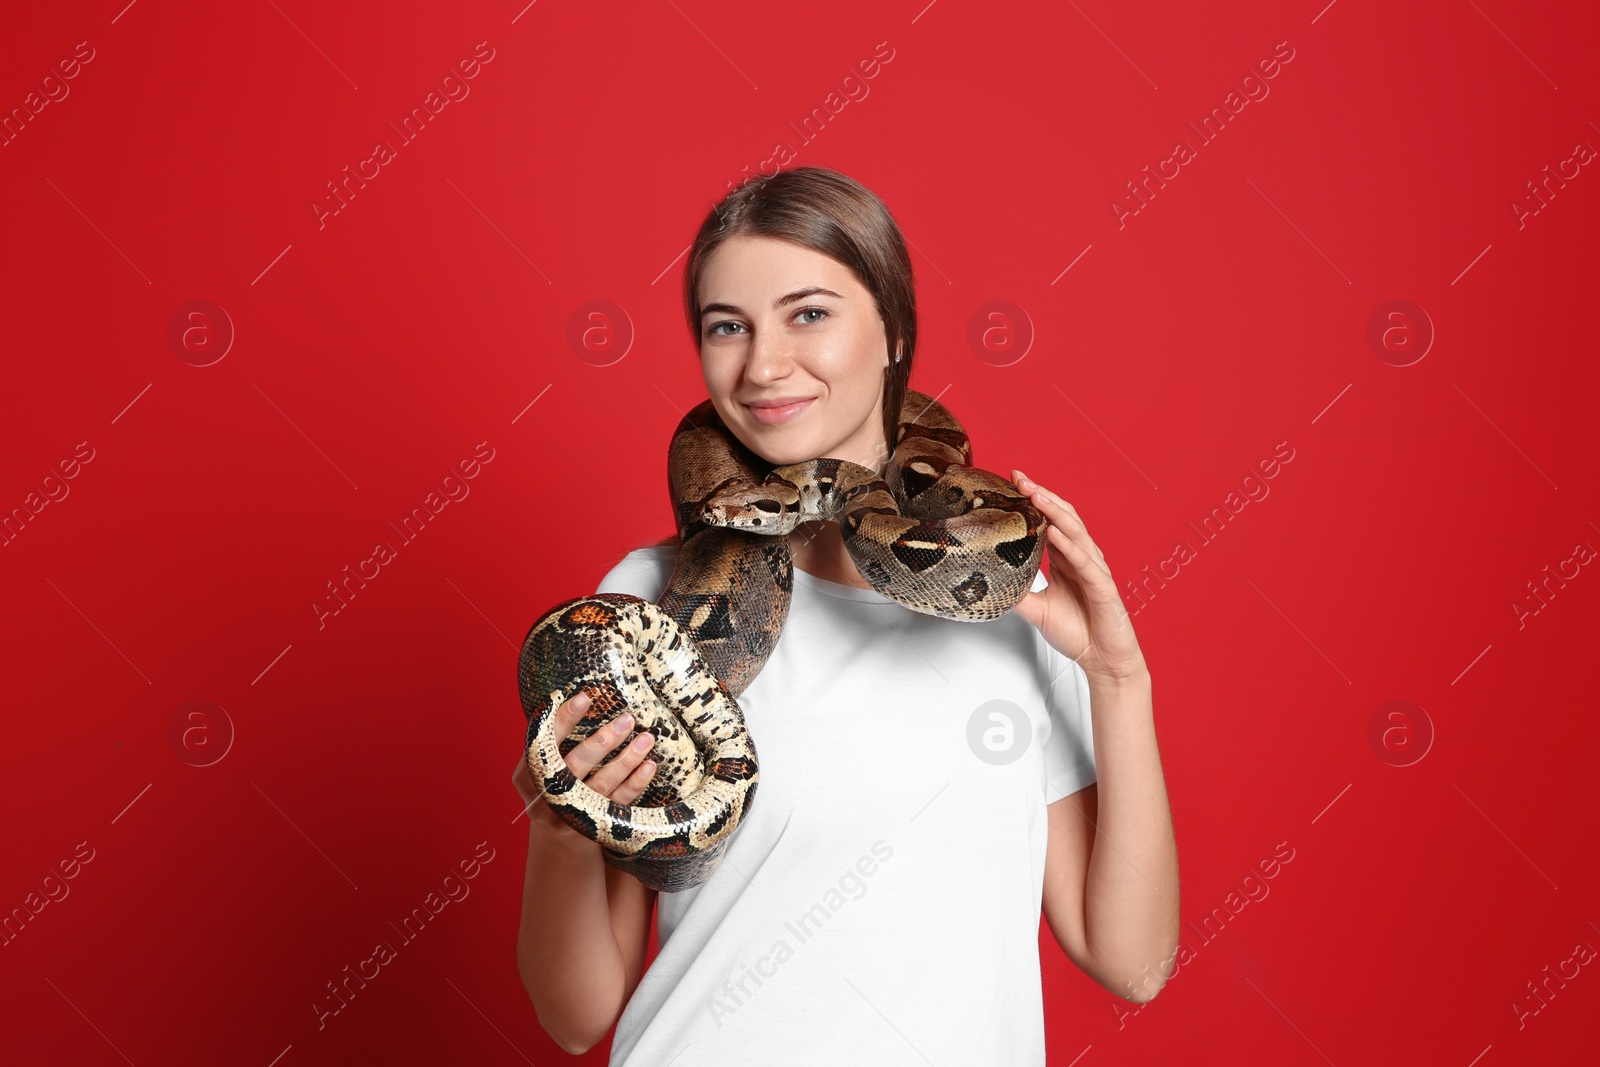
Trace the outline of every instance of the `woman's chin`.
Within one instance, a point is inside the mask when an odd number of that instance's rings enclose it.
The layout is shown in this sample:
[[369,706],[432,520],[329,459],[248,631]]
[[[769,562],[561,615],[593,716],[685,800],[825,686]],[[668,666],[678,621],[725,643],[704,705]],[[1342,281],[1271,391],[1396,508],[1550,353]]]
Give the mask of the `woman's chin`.
[[807,461],[816,457],[818,446],[796,437],[792,440],[779,441],[775,439],[787,436],[778,432],[782,427],[765,427],[758,424],[745,428],[738,436],[748,449],[773,466],[780,466]]
[[779,451],[768,449],[752,450],[774,468],[807,461],[816,457],[809,452],[791,449],[786,449]]

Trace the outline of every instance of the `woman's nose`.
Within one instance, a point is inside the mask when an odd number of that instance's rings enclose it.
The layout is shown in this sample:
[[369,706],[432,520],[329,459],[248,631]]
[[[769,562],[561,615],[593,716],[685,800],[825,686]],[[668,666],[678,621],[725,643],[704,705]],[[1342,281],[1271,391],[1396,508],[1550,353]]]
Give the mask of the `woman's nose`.
[[783,378],[791,371],[794,357],[787,342],[781,335],[775,335],[769,331],[760,331],[752,340],[748,350],[746,376],[753,381],[766,382]]

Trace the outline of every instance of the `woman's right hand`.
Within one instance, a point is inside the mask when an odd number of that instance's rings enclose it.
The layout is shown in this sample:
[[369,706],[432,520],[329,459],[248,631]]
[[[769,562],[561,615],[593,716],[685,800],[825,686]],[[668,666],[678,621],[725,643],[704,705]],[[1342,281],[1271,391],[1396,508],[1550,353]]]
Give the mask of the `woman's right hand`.
[[[604,724],[581,743],[573,747],[564,758],[569,769],[579,781],[585,781],[588,787],[619,804],[630,804],[642,793],[656,770],[656,762],[643,760],[655,740],[651,734],[643,733],[606,765],[595,770],[606,756],[620,746],[634,727],[633,716],[624,714]],[[559,827],[575,837],[582,836],[568,826],[543,799],[542,783],[535,782],[525,752],[518,762],[512,781],[522,799],[531,820],[551,828]],[[588,709],[590,701],[587,692],[581,690],[558,707],[554,729],[558,744],[567,738]]]

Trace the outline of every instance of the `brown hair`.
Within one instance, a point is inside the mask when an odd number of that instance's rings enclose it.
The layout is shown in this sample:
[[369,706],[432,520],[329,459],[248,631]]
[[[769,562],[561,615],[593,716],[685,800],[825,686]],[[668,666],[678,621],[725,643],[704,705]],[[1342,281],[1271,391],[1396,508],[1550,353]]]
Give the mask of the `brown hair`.
[[[874,298],[885,327],[889,363],[885,373],[883,412],[885,462],[897,444],[899,418],[914,358],[917,326],[913,271],[903,235],[883,201],[869,189],[837,170],[805,165],[769,176],[759,174],[745,181],[720,201],[704,219],[691,247],[684,275],[684,303],[689,328],[698,350],[702,339],[698,286],[707,261],[722,243],[733,236],[760,236],[785,240],[819,252],[849,267]],[[898,345],[901,358],[893,359]]]

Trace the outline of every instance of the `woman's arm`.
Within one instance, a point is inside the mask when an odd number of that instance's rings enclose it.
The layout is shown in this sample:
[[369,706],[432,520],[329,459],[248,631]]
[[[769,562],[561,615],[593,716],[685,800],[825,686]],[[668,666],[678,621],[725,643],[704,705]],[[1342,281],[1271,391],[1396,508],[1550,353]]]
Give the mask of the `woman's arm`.
[[1028,592],[1015,609],[1038,629],[1050,646],[1077,663],[1088,683],[1097,783],[1050,805],[1043,907],[1051,929],[1067,956],[1096,981],[1126,999],[1142,1003],[1154,997],[1171,972],[1179,936],[1179,888],[1174,832],[1154,730],[1151,675],[1105,558],[1073,505],[1014,470],[1015,485],[1029,496],[1048,522],[1049,576],[1046,589]]
[[[616,1022],[643,975],[655,891],[604,862],[599,845],[566,825],[543,798],[525,758],[520,758],[512,780],[528,811],[530,824],[523,907],[517,945],[518,969],[541,1026],[567,1053],[579,1054],[594,1046]],[[647,732],[598,771],[593,769],[625,739],[631,727],[631,717],[610,721],[568,752],[564,760],[576,778],[619,804],[633,803],[653,775],[656,764],[642,761],[653,739]],[[565,739],[588,706],[588,694],[580,692],[557,708],[556,737]]]
[[1096,982],[1127,1000],[1142,1004],[1153,998],[1170,975],[1180,933],[1177,857],[1172,821],[1155,736],[1149,671],[1145,670],[1123,681],[1089,678],[1097,782],[1049,805],[1043,908],[1050,929],[1065,954]]
[[616,1022],[643,974],[655,893],[635,878],[604,863],[597,844],[571,830],[542,803],[533,807],[522,916],[516,949],[519,972],[542,1027],[567,1052],[578,1055],[597,1044]]

